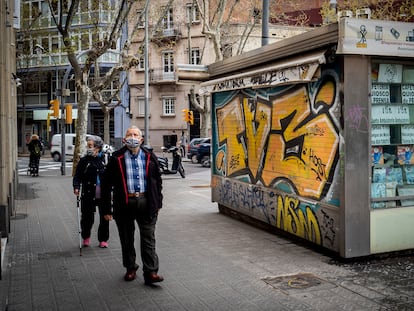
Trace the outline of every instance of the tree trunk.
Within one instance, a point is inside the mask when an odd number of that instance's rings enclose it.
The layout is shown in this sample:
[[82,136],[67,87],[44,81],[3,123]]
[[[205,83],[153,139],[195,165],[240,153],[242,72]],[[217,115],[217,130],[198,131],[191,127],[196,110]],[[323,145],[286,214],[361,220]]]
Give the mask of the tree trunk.
[[210,128],[209,124],[210,120],[210,111],[208,99],[209,97],[205,95],[202,96],[202,97],[204,109],[203,108],[203,113],[200,113],[201,123],[200,133],[201,137],[210,137]]
[[79,93],[78,110],[78,116],[76,130],[76,135],[75,148],[73,157],[73,161],[72,176],[74,176],[80,157],[85,153],[86,145],[86,134],[88,119],[88,113],[89,101],[90,97],[86,86],[81,86],[83,87],[78,88]]

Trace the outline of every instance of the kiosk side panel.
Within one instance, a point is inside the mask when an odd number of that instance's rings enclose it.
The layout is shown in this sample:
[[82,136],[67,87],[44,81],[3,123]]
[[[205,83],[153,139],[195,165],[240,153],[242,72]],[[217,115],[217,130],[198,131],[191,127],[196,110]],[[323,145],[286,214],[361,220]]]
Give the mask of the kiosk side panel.
[[212,199],[221,206],[263,222],[328,249],[339,252],[340,204],[341,183],[339,159],[341,146],[340,137],[341,104],[339,94],[339,71],[332,67],[322,68],[316,81],[304,83],[289,84],[268,88],[248,88],[212,93],[213,110],[212,115],[213,124]]

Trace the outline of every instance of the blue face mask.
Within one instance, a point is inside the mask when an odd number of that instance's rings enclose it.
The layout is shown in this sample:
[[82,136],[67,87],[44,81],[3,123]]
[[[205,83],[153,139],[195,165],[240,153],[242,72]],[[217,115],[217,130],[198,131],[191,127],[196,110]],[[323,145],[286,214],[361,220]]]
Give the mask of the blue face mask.
[[130,148],[136,148],[140,146],[140,141],[137,139],[133,138],[129,138],[125,140],[125,145]]

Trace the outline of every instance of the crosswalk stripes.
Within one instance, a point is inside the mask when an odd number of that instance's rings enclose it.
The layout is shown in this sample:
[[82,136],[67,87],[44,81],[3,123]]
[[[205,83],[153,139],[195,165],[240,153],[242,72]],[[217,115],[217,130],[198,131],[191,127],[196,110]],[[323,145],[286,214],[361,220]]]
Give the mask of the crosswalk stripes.
[[[39,174],[47,172],[51,172],[60,171],[61,167],[61,163],[54,163],[52,164],[46,164],[42,165],[42,163],[39,167]],[[18,175],[29,175],[28,172],[28,167],[23,167],[25,168],[19,168],[18,171]],[[72,168],[72,163],[66,163],[66,170],[70,171]]]

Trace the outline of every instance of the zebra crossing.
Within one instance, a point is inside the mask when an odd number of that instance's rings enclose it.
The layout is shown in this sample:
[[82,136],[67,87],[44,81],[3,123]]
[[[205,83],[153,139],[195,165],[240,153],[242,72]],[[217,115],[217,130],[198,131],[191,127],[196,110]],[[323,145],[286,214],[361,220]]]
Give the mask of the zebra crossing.
[[[51,158],[42,159],[41,157],[39,168],[39,175],[42,176],[53,176],[60,175],[61,173],[61,162],[56,162],[50,159]],[[18,159],[18,175],[22,176],[26,175],[30,175],[29,172],[29,158],[27,157],[22,157]],[[66,167],[66,172],[67,174],[71,172],[72,170],[72,162],[66,162],[65,169]]]

